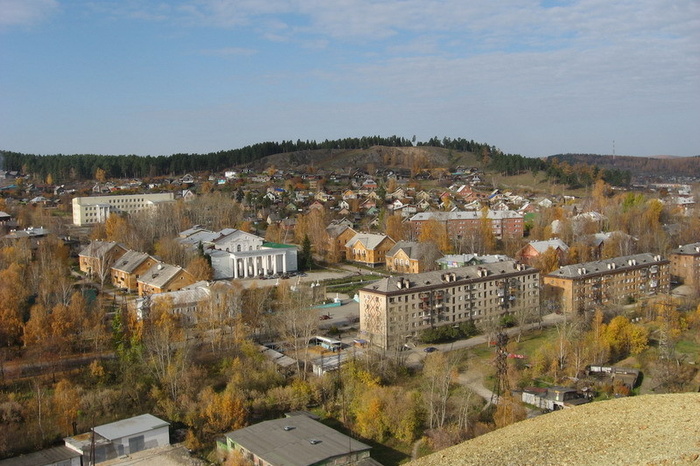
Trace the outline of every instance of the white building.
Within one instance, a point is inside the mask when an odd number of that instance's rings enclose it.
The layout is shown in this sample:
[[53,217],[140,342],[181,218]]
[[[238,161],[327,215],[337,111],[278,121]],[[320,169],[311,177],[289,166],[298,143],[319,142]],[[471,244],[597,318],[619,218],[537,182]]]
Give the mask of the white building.
[[70,448],[82,454],[86,464],[90,464],[91,452],[94,448],[94,459],[93,464],[128,455],[144,450],[170,445],[169,434],[169,423],[149,414],[145,414],[99,426],[93,428],[94,436],[90,433],[86,433],[64,439],[66,447]]
[[73,216],[73,223],[77,226],[81,226],[104,222],[108,218],[111,213],[124,213],[131,214],[150,209],[156,206],[158,203],[174,201],[174,193],[153,193],[151,194],[143,194],[77,197],[72,200]]
[[261,237],[239,230],[227,228],[217,233],[196,226],[179,234],[179,242],[195,248],[201,243],[206,253],[210,256],[215,279],[236,278],[249,278],[287,273],[297,270],[297,250],[295,246],[266,242]]

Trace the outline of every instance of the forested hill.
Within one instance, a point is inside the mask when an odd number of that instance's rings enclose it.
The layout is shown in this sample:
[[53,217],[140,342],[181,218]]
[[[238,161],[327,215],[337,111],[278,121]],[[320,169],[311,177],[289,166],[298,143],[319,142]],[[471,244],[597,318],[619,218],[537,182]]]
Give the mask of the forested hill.
[[308,167],[332,170],[387,166],[409,169],[415,174],[422,169],[468,167],[473,166],[507,175],[544,171],[550,180],[573,187],[588,186],[600,178],[615,186],[629,184],[629,174],[617,169],[606,170],[580,164],[553,163],[542,159],[524,157],[517,154],[505,154],[494,146],[461,138],[432,138],[424,142],[394,136],[388,137],[372,136],[337,140],[264,142],[237,149],[201,154],[175,154],[168,156],[156,156],[75,154],[39,155],[0,151],[0,156],[4,157],[4,170],[17,171],[41,180],[51,179],[53,183],[94,179],[99,169],[108,178],[149,178],[207,172],[218,173],[228,169],[245,166],[259,168],[270,166],[299,169]]
[[700,156],[688,157],[642,157],[587,154],[559,154],[548,157],[548,160],[556,159],[561,162],[565,162],[571,165],[584,164],[597,166],[603,169],[629,172],[632,177],[652,177],[665,178],[681,176],[690,177],[700,177]]

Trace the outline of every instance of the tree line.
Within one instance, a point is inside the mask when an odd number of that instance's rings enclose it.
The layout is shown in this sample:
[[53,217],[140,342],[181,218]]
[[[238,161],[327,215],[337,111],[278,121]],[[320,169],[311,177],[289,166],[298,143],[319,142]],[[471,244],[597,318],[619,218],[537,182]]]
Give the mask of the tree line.
[[313,140],[301,141],[264,142],[236,149],[201,154],[191,153],[180,153],[164,156],[73,154],[39,155],[5,151],[0,151],[5,170],[16,171],[45,180],[49,175],[54,183],[93,179],[98,170],[108,178],[137,178],[180,175],[190,172],[211,171],[215,172],[257,161],[270,155],[306,151],[368,149],[373,146],[404,147],[422,146],[443,148],[451,151],[472,152],[485,166],[508,175],[514,175],[526,171],[536,172],[543,171],[554,181],[574,187],[589,186],[600,178],[613,185],[624,185],[630,182],[629,173],[617,169],[601,170],[596,166],[592,176],[587,176],[586,165],[582,164],[572,166],[554,159],[529,158],[518,154],[505,154],[494,146],[461,138],[452,139],[447,137],[441,139],[434,137],[422,142],[397,136],[383,137],[375,136],[356,138],[348,138],[318,142]]

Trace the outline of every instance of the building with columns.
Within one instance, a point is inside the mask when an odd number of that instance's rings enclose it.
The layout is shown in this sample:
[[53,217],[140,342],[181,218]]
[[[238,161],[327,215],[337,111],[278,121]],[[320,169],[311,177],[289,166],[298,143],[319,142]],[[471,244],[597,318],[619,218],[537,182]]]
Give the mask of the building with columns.
[[181,232],[179,236],[181,243],[196,247],[201,244],[206,254],[210,256],[215,279],[240,278],[253,278],[297,271],[297,250],[295,246],[267,242],[261,237],[236,229],[225,229],[219,232],[213,232],[196,226],[188,230]]

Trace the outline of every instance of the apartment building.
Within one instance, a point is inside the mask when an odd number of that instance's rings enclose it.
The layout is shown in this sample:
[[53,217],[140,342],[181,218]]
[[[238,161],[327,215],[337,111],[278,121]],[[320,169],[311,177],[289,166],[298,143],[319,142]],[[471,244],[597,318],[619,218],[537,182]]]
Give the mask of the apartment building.
[[539,314],[539,298],[540,276],[537,270],[515,261],[507,261],[438,271],[384,278],[359,290],[360,318],[361,335],[372,344],[384,349],[397,349],[417,335],[423,330],[445,325],[454,325],[471,320],[478,325],[493,321],[503,315],[511,313]]
[[545,295],[553,297],[561,306],[561,310],[568,313],[583,312],[607,305],[627,303],[651,295],[667,293],[670,291],[670,261],[663,259],[658,255],[645,253],[603,260],[569,265],[561,267],[543,278]]
[[104,222],[108,218],[111,213],[122,213],[131,214],[146,210],[155,207],[158,203],[174,201],[174,193],[153,193],[151,194],[115,195],[103,196],[77,197],[72,200],[73,218],[73,223],[77,226],[81,226]]
[[669,254],[669,259],[671,263],[671,274],[672,280],[681,282],[686,285],[697,287],[700,285],[700,242],[691,244],[681,245]]
[[[454,239],[460,239],[472,234],[479,233],[483,216],[483,211],[454,211],[452,212],[421,212],[411,217],[408,222],[417,238],[423,225],[430,220],[435,220],[445,225],[449,236]],[[501,211],[489,210],[486,214],[494,236],[499,239],[508,238],[522,238],[524,230],[524,214],[514,211]]]

